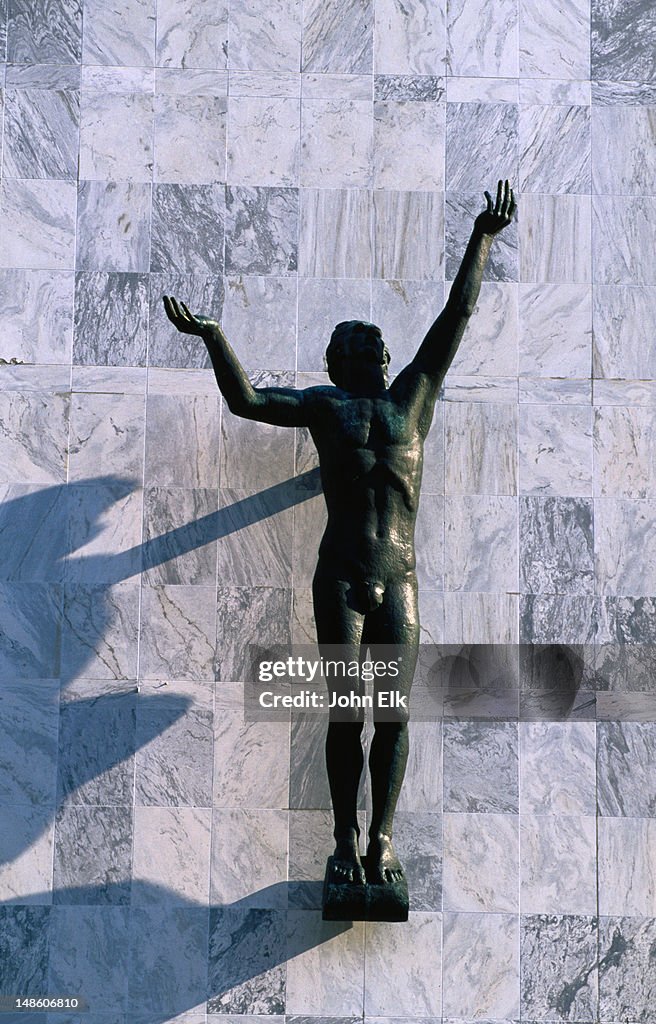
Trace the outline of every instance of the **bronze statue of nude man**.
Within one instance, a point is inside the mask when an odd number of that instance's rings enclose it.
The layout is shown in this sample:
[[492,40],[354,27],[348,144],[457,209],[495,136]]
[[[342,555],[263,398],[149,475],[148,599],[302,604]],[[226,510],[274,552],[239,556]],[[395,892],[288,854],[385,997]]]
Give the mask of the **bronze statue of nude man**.
[[[233,414],[271,424],[307,427],[316,445],[328,518],[312,586],[318,645],[339,645],[357,652],[377,643],[403,647],[401,670],[393,685],[406,696],[412,684],[419,639],[414,535],[420,488],[424,441],[431,425],[439,388],[474,310],[493,237],[510,224],[516,205],[509,181],[499,182],[495,202],[486,191],[487,208],[476,217],[471,237],[445,307],[429,329],[412,361],[388,384],[389,355],[378,326],[353,320],[336,325],[325,355],[332,385],[305,389],[253,387],[216,320],[192,314],[184,304],[165,296],[166,314],[179,331],[200,336],[206,344],[220,390]],[[335,823],[335,851],[332,861],[333,883],[364,883],[365,877],[359,849],[357,794],[364,761],[361,739],[363,723],[361,708],[330,715],[326,743],[326,759]],[[400,708],[392,720],[376,721],[369,762],[372,782],[372,811],[366,862],[366,881],[378,885],[400,881],[404,872],[392,845],[393,819],[408,756],[407,712]]]

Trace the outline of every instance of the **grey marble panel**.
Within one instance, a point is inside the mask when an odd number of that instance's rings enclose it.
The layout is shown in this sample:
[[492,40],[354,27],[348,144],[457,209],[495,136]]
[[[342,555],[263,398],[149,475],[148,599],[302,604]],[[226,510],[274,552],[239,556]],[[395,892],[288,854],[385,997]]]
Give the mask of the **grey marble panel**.
[[182,6],[178,0],[157,0],[157,65],[163,67],[224,69],[227,65],[228,27],[228,3],[214,0],[187,0]]
[[150,273],[149,280],[148,357],[149,366],[158,366],[174,368],[203,368],[211,366],[206,347],[201,339],[194,335],[188,335],[177,332],[166,316],[162,300],[164,294],[172,295],[181,300],[194,312],[220,320],[224,298],[224,280],[222,276],[202,274],[180,274],[173,272]]
[[652,106],[656,100],[656,83],[636,81],[593,81],[591,92],[592,102],[596,105],[623,106],[640,105]]
[[548,643],[583,644],[593,643],[596,637],[599,617],[599,600],[587,595],[566,596],[560,595],[523,595],[520,599],[520,642],[538,644]]
[[76,364],[89,365],[146,365],[148,310],[148,277],[142,274],[112,273],[83,273],[76,274],[75,287],[75,308],[73,350],[73,359]]
[[[286,427],[254,422],[232,414],[229,410],[224,408],[221,425],[221,443],[220,478],[222,487],[249,491],[262,490],[278,485],[291,486],[290,481],[294,474],[294,434]],[[252,382],[255,387],[288,387],[293,384],[293,374],[264,373],[252,374]]]
[[[654,108],[647,106],[596,106],[593,111],[592,124],[592,142],[594,155],[593,180],[595,192],[603,194],[653,195],[656,190],[656,156],[653,143]],[[616,144],[621,138],[621,145]]]
[[219,908],[210,909],[207,1009],[209,1013],[226,1014],[282,1014],[285,1010],[285,954],[286,942],[285,915],[280,911],[268,909]]
[[363,189],[338,190],[304,189],[301,194],[299,253],[299,269],[302,276],[325,278],[367,278],[371,277],[372,253],[372,243],[370,227],[372,202],[371,193]]
[[231,96],[228,113],[227,181],[238,186],[297,186],[299,182],[300,152],[299,124],[300,120],[300,103],[298,98],[284,97],[261,97]]
[[[593,373],[595,378],[633,378],[647,380],[656,378],[656,349],[653,345],[653,332],[650,325],[656,320],[656,289],[652,287],[604,285],[597,285],[593,292]],[[633,404],[624,400],[621,404]]]
[[[154,150],[154,181],[161,182],[192,184],[222,182],[226,181],[226,99],[222,96],[202,95],[159,95],[155,97]],[[203,137],[203,145],[199,148],[196,143],[199,137]],[[194,151],[194,160],[189,160],[189,154]]]
[[434,75],[437,70],[441,70],[445,59],[446,35],[445,12],[441,5],[433,5],[424,0],[414,0],[410,3],[402,3],[397,0],[383,0],[375,4],[374,49],[374,65],[376,73],[388,76],[421,76]]
[[0,799],[6,804],[51,806],[55,798],[55,777],[57,761],[57,734],[58,716],[57,683],[53,680],[14,680],[5,676],[0,700],[2,726],[0,733]]
[[5,94],[4,146],[3,151],[3,173],[9,178],[48,178],[75,179],[77,175],[77,159],[79,112],[79,92],[71,90],[22,89],[10,88]]
[[442,906],[442,825],[441,816],[436,813],[409,813],[401,811],[395,815],[395,848],[405,868],[408,881],[410,904],[414,913],[439,911]]
[[258,277],[241,277],[227,278],[223,325],[227,336],[233,339],[242,363],[249,371],[269,366],[282,370],[293,370],[296,364],[296,350],[297,288],[296,281],[290,278]]
[[2,578],[7,580],[62,582],[64,574],[64,565],[62,559],[66,552],[65,522],[66,518],[65,490],[60,486],[43,488],[39,485],[8,484],[0,487],[3,503],[0,507],[0,536],[6,553],[2,564]]
[[0,460],[0,481],[5,482],[55,484],[65,481],[67,460],[66,443],[70,409],[70,396],[66,394],[49,394],[45,392],[32,394],[8,391],[0,394],[0,421],[2,425],[2,456]]
[[635,197],[630,202],[618,205],[614,197],[594,197],[592,211],[592,248],[594,264],[594,281],[599,284],[621,284],[656,285],[656,267],[649,257],[651,243],[656,225],[656,197]]
[[600,592],[611,594],[652,595],[656,587],[656,578],[653,558],[656,553],[656,535],[654,531],[654,507],[652,501],[600,499],[595,502],[595,545],[597,581]]
[[[144,580],[149,584],[182,584],[205,585],[214,584],[216,579],[217,547],[210,528],[205,519],[216,515],[218,507],[218,496],[216,490],[171,488],[148,488],[144,496],[144,543],[157,551],[154,565],[149,557],[145,552]],[[175,531],[184,530],[183,542],[176,542]]]
[[[295,809],[327,810],[332,807],[325,764],[324,751],[327,723],[327,715],[314,715],[294,718],[291,728],[289,807]],[[365,782],[365,772],[362,773],[358,802],[362,805]]]
[[[28,64],[9,64],[6,68],[4,83],[7,88],[15,87],[24,89],[67,90],[79,90],[81,82],[81,66],[60,65],[54,64],[26,63]],[[0,19],[2,19],[2,12],[6,7],[6,0],[0,7]]]
[[444,595],[444,642],[451,644],[459,643],[490,644],[509,644],[516,643],[518,639],[518,596],[513,594],[497,594],[455,592]]
[[514,181],[518,181],[519,151],[519,141],[518,108],[512,104],[449,103],[447,107],[446,126],[446,188],[451,191],[466,189],[470,191],[483,190],[493,191],[495,182],[490,180],[491,168],[499,168],[497,173]]
[[585,79],[590,78],[590,9],[587,0],[570,0],[566,3],[561,3],[556,0],[520,0],[519,8],[520,16],[520,72],[522,76],[540,78]]
[[211,806],[213,741],[212,730],[212,693],[207,683],[176,682],[174,683],[156,683],[141,687],[141,695],[137,710],[137,721],[135,771],[135,802],[141,806],[185,806],[206,807]]
[[142,593],[142,623],[140,653],[140,672],[144,679],[164,679],[197,680],[212,678],[214,673],[216,625],[216,610],[214,602],[214,587],[187,585],[144,586]]
[[521,909],[524,914],[561,914],[594,915],[597,910],[597,875],[596,871],[597,839],[595,817],[522,815],[520,829],[521,857]]
[[447,494],[515,494],[517,487],[517,407],[506,405],[462,403],[445,404],[445,447],[449,454],[446,463],[445,489]]
[[132,804],[134,767],[133,758],[136,723],[136,687],[130,692],[108,690],[104,695],[64,702],[60,708],[57,777],[58,799],[72,804],[128,807]]
[[[366,928],[364,1005],[365,1013],[375,1015],[400,1014],[435,1015],[441,1011],[442,995],[440,982],[441,952],[441,914],[412,912],[408,921],[391,928],[382,923],[368,923]],[[390,971],[390,963],[403,964],[403,970]]]
[[656,987],[650,961],[656,935],[656,921],[652,919],[609,918],[601,918],[599,925],[599,979],[600,1019],[621,1021],[630,1020],[648,1022],[653,1014]]
[[[229,76],[231,97],[239,96],[262,97],[272,98],[277,97],[298,98],[301,93],[301,75],[299,70],[286,72],[248,71],[231,70]],[[362,80],[365,76],[305,76],[303,80],[303,91],[312,91],[308,81],[327,78],[334,79]]]
[[379,324],[391,353],[391,371],[396,373],[412,359],[427,330],[442,308],[444,295],[442,283],[437,281],[401,281],[377,279],[371,282],[372,319]]
[[447,29],[448,36],[447,65],[450,76],[503,76],[516,77],[518,73],[517,52],[518,12],[516,3],[511,0],[504,0],[494,12],[483,0],[478,0],[474,3],[459,0],[449,5]]
[[599,912],[603,915],[624,915],[630,917],[656,917],[656,823],[655,819],[601,817],[598,823],[599,893]]
[[595,411],[594,427],[595,483],[595,494],[601,497],[636,498],[654,497],[656,493],[656,482],[652,455],[656,431],[656,411],[648,408],[599,407]]
[[542,379],[520,379],[519,384],[519,404],[544,405],[558,404],[575,406],[592,405],[593,400],[592,380]]
[[520,809],[523,814],[542,815],[593,815],[595,810],[596,794],[595,727],[593,722],[527,722],[520,725],[520,758],[521,798]]
[[518,942],[519,922],[515,916],[496,914],[466,913],[445,913],[443,921],[443,1016],[451,1018],[478,1020],[482,1018],[508,1019],[519,1017],[519,971]]
[[136,272],[149,270],[151,186],[144,183],[84,181],[79,183],[78,190],[76,263],[79,270],[95,270]]
[[522,210],[519,222],[520,272],[522,282],[537,283],[588,283],[591,279],[591,202],[589,196],[577,195],[538,195],[525,194],[522,198]]
[[520,589],[526,593],[557,593],[561,594],[592,593],[594,589],[593,534],[593,508],[591,499],[522,497],[520,501],[519,534],[520,558]]
[[500,814],[444,813],[443,883],[445,911],[457,911],[499,913],[519,913],[519,817],[515,814]]
[[[371,307],[371,283],[366,280],[351,280],[300,278],[298,293],[298,370],[323,370],[325,365],[324,354],[334,326],[345,319],[359,319],[370,321],[372,316]],[[385,334],[384,323],[382,329]]]
[[178,1012],[193,1009],[201,1014],[207,993],[208,911],[207,907],[141,907],[131,909],[128,980],[129,1017],[136,1020],[139,1013],[143,1013],[142,1024],[149,1019],[169,1020]]
[[432,814],[442,812],[442,792],[443,786],[441,748],[442,742],[442,727],[439,721],[410,721],[409,728],[410,747],[405,778],[398,805],[399,813],[406,812],[412,817],[424,813]]
[[589,194],[591,189],[591,170],[590,108],[586,106],[534,106],[522,105],[519,117],[519,174],[518,185],[522,192],[555,193],[576,193]]
[[71,400],[71,430],[69,444],[69,480],[81,481],[99,474],[134,478],[141,474],[143,457],[142,453],[144,426],[144,400],[141,394],[101,394],[93,393],[75,393]]
[[287,276],[296,272],[298,256],[298,238],[299,198],[297,189],[278,187],[236,187],[226,187],[226,237],[225,244],[226,270],[227,274],[270,275]]
[[[289,907],[312,909],[321,909],[323,879],[326,863],[326,855],[334,848],[333,827],[333,814],[326,810],[304,810],[297,809],[289,811],[289,868],[288,901]],[[360,817],[361,832],[365,833],[364,816]]]
[[443,105],[393,100],[376,101],[374,108],[374,127],[373,180],[376,188],[398,189],[441,190],[444,184],[444,137],[445,115]]
[[128,910],[124,907],[83,908],[58,906],[51,911],[49,932],[50,948],[47,993],[83,994],[90,1006],[103,1005],[121,1011],[125,1009],[126,993],[125,979],[128,968]]
[[598,724],[598,752],[597,757],[599,814],[604,815],[640,818],[656,818],[656,783],[653,777],[653,762],[656,751],[656,724],[632,722],[603,722]]
[[521,922],[521,1012],[525,1018],[561,1020],[592,1021],[597,1020],[598,1004],[597,948],[597,921],[595,917],[544,915],[525,915]]
[[521,104],[556,105],[580,105],[589,106],[592,101],[592,83],[588,80],[573,80],[533,78],[520,80],[519,87],[519,95]]
[[0,192],[0,207],[2,211],[4,230],[0,242],[0,266],[60,270],[72,269],[75,249],[75,184],[71,181],[49,180],[17,180],[5,179]]
[[4,828],[0,841],[0,894],[3,905],[11,904],[50,905],[52,900],[53,851],[54,835],[53,812],[51,807],[44,807],[9,804],[2,802],[0,807]]
[[371,101],[320,99],[304,99],[301,110],[301,184],[306,187],[350,188],[371,186],[372,180],[373,125]]
[[517,499],[510,496],[486,496],[448,496],[446,501],[445,554],[445,589],[475,591],[515,591],[517,586],[518,563],[517,544]]
[[0,289],[6,298],[0,313],[0,323],[5,351],[13,357],[36,363],[66,363],[70,362],[73,312],[73,274],[67,271],[29,270],[0,270]]
[[444,811],[483,812],[516,814],[518,810],[518,736],[517,725],[511,722],[445,722],[443,737],[444,761]]
[[387,100],[396,100],[432,102],[442,99],[445,93],[445,81],[442,77],[431,75],[413,75],[377,74],[374,78],[374,99],[382,101]]
[[363,1009],[364,969],[364,924],[358,921],[349,926],[341,922],[322,922],[319,911],[293,910],[288,913],[287,978],[287,1011],[292,1014],[307,1014],[321,1018],[329,1016],[342,1018],[361,1014]]
[[84,586],[76,583],[65,586],[62,631],[61,673],[64,681],[68,682],[82,675],[97,678],[120,679],[135,679],[137,672],[139,594],[138,582],[130,581],[111,586]]
[[130,881],[133,823],[130,807],[65,806],[58,809],[55,824],[54,881],[53,904],[128,905],[130,898]]
[[229,587],[220,585],[217,594],[217,679],[224,681],[245,680],[250,665],[249,644],[264,646],[271,644],[285,644],[290,643],[291,589],[260,587]]
[[0,584],[0,617],[3,627],[0,637],[0,670],[5,678],[9,677],[42,679],[59,677],[60,668],[61,618],[61,585],[29,582],[21,583]]
[[[509,283],[490,282],[484,282],[470,323],[452,364],[452,375],[471,375],[479,378],[483,375],[498,377],[503,375],[516,376],[518,368],[518,285]],[[491,395],[489,401],[495,401]]]
[[444,254],[440,245],[443,207],[440,194],[432,192],[374,191],[373,196],[373,241],[374,259],[373,276],[387,279],[428,280],[442,280]]
[[223,253],[224,189],[218,185],[193,185],[160,184],[153,186],[153,220],[150,271],[183,273],[218,274],[223,273]]
[[268,7],[266,20],[262,18],[258,7],[249,0],[232,0],[230,5],[229,52],[229,68],[275,72],[299,70],[301,57],[302,7],[300,0],[283,1],[276,0]]
[[609,8],[599,0],[593,0],[591,12],[592,18],[591,49],[592,77],[617,81],[653,81],[656,75],[656,67],[654,61],[654,44],[656,40],[653,13],[649,6],[639,4],[635,7],[624,4]]
[[374,6],[372,0],[364,0],[355,11],[347,0],[331,0],[327,3],[320,0],[308,0],[303,9],[302,71],[311,72],[330,72],[360,74],[370,73],[373,68],[373,40]]
[[289,808],[289,744],[290,726],[288,722],[261,722],[245,723],[241,712],[223,712],[215,721],[213,792],[214,807],[243,808]]
[[210,898],[213,903],[226,905],[240,901],[240,908],[248,907],[285,910],[287,906],[287,885],[288,813],[280,810],[217,810],[213,813],[210,887]]
[[100,0],[85,0],[84,10],[82,55],[85,64],[140,66],[150,67],[153,63],[155,51],[155,0],[130,0],[129,4],[108,5]]
[[219,496],[221,522],[225,525],[226,535],[221,538],[219,546],[219,578],[224,584],[242,586],[263,586],[286,587],[290,580],[293,532],[293,510],[290,506],[280,511],[276,492],[266,490],[255,494],[249,494],[243,491],[220,489]]
[[74,483],[69,485],[66,494],[68,522],[67,527],[68,550],[72,553],[65,564],[65,581],[80,583],[114,583],[136,574],[140,570],[139,543],[141,537],[142,493],[134,489],[135,484],[111,477],[107,480],[101,477],[96,486]]
[[134,831],[132,906],[149,904],[174,905],[205,904],[209,897],[211,808],[185,807],[136,807],[135,809]]
[[81,59],[82,5],[79,0],[46,0],[37,6],[30,0],[8,0],[7,59],[12,62],[37,62],[67,64],[79,64]]
[[226,98],[228,94],[228,72],[224,70],[210,70],[192,67],[188,69],[161,67],[154,68],[155,86],[155,93],[159,95],[179,96],[183,95],[221,97]]
[[444,590],[445,557],[444,520],[444,499],[440,496],[424,492],[421,498],[417,518],[415,540],[415,546],[417,558],[417,579],[420,588],[424,590]]
[[[0,959],[0,988],[10,994],[42,995],[47,992],[48,940],[50,917],[52,912],[49,907],[3,906],[0,910],[0,930],[2,946],[2,955]],[[26,1015],[21,1012],[20,1016],[25,1019]]]
[[145,485],[193,488],[216,488],[218,484],[218,456],[220,439],[219,424],[219,396],[174,394],[170,395],[149,395],[147,408]]
[[[484,199],[480,193],[446,193],[445,202],[445,279],[451,282],[455,278],[473,226],[473,220],[484,207]],[[501,237],[495,239],[483,276],[483,281],[517,281],[519,273],[518,266],[518,252],[517,225],[514,221]],[[489,189],[493,182],[487,182],[485,188]]]
[[85,89],[81,97],[80,140],[80,177],[89,180],[147,182],[152,181],[153,165],[153,97],[145,92],[117,92],[102,87]]
[[[598,635],[601,643],[610,643],[614,645],[616,654],[626,645],[646,645],[644,652],[644,662],[649,665],[652,656],[651,645],[656,644],[656,619],[654,615],[656,603],[652,596],[646,597],[606,597],[601,600],[601,611]],[[649,684],[638,685],[637,680],[629,685],[619,672],[619,664],[613,681],[619,688],[632,689],[649,689]],[[637,667],[642,653],[638,650],[633,652],[627,651],[627,664]],[[598,661],[599,668],[603,670],[603,661]]]
[[446,90],[447,102],[462,103],[508,103],[517,105],[519,98],[519,90],[520,84],[518,78],[502,77],[447,77],[446,82]]
[[534,377],[590,377],[592,340],[592,290],[588,285],[562,284],[519,285],[519,371],[521,376]]
[[592,408],[583,406],[543,405],[521,405],[519,416],[519,489],[522,494],[554,494],[564,496],[584,496],[592,494],[592,463],[593,459],[592,426]]

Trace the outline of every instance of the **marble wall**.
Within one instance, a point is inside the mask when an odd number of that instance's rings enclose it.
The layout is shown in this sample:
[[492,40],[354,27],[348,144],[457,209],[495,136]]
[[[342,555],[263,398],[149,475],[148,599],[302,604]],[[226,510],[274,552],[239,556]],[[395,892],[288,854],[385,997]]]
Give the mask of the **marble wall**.
[[0,358],[23,363],[0,366],[0,609],[0,993],[85,996],[89,1013],[3,1015],[8,1024],[235,1024],[248,1018],[302,1024],[513,1021],[656,1022],[656,719],[649,663],[625,684],[639,693],[627,712],[612,671],[600,699],[579,699],[570,712],[519,716],[455,702],[442,721],[416,722],[397,838],[409,871],[413,911],[407,925],[321,924],[318,885],[332,829],[321,752],[323,724],[245,723],[240,703],[245,644],[311,638],[310,580],[323,514],[306,433],[239,421],[223,408],[201,343],[175,333],[162,314],[161,293],[178,294],[196,311],[218,315],[255,382],[305,386],[324,379],[323,351],[333,323],[358,316],[381,324],[397,369],[408,359],[443,303],[484,190],[508,175],[520,194],[518,220],[495,244],[475,317],[446,381],[430,438],[417,540],[424,642],[650,644],[656,642],[656,343],[656,60],[656,12],[638,0],[242,0],[0,0],[2,175],[0,186]]

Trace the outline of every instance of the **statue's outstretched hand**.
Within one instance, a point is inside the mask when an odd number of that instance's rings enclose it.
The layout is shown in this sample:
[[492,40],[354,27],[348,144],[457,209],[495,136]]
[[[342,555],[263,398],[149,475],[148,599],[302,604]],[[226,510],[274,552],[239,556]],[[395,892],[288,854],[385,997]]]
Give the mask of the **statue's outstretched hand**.
[[193,315],[185,304],[177,301],[174,297],[164,296],[163,299],[165,311],[169,319],[180,332],[204,337],[211,330],[220,330],[219,324],[211,318]]
[[510,187],[508,179],[505,183],[499,180],[497,189],[496,202],[494,203],[488,191],[484,192],[487,202],[487,208],[476,219],[476,226],[485,234],[493,235],[502,230],[510,224],[516,207],[513,191]]

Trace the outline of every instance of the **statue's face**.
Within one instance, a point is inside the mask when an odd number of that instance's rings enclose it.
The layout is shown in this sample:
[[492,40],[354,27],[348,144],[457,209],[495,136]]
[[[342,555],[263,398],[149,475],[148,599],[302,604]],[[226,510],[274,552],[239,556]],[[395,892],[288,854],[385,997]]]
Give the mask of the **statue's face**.
[[334,382],[350,390],[355,390],[358,384],[369,386],[378,384],[387,387],[387,369],[389,361],[389,354],[385,346],[380,329],[372,324],[355,322],[349,330],[345,330],[338,338],[331,342],[331,361],[337,371],[333,376]]

